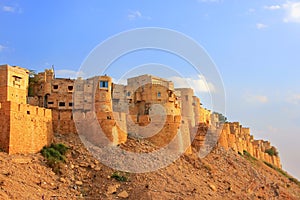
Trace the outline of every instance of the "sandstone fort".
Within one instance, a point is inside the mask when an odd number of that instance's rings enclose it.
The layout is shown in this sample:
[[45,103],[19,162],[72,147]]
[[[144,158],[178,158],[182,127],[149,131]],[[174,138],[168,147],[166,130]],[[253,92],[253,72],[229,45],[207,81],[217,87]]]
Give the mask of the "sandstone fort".
[[[194,95],[194,91],[190,88],[174,88],[174,82],[151,75],[145,75],[129,78],[126,85],[112,83],[112,77],[106,76],[97,76],[86,79],[79,79],[56,78],[53,69],[48,69],[29,78],[29,70],[16,66],[0,65],[0,124],[1,128],[0,141],[0,148],[9,154],[24,153],[35,153],[40,151],[43,147],[51,144],[54,134],[75,134],[79,133],[88,138],[96,145],[101,145],[105,144],[116,145],[126,142],[128,136],[147,139],[159,147],[163,147],[174,141],[172,148],[189,155],[192,147],[198,150],[208,150],[212,146],[217,145],[226,149],[232,149],[237,153],[242,154],[246,151],[254,157],[272,164],[281,168],[280,160],[276,149],[268,141],[256,140],[250,133],[250,129],[243,127],[237,122],[226,122],[224,116],[218,113],[205,109],[200,102],[199,98]],[[99,135],[99,126],[102,130]]]

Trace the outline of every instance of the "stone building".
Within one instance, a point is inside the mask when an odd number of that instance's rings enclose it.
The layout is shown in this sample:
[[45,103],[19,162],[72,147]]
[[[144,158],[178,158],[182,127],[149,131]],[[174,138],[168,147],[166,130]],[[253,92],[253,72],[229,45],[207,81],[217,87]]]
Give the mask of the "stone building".
[[36,76],[35,81],[32,85],[33,96],[28,99],[31,104],[41,106],[52,110],[53,127],[55,133],[65,134],[78,132],[92,143],[96,145],[116,145],[126,142],[127,138],[127,134],[133,137],[144,138],[150,141],[160,147],[170,147],[178,152],[182,152],[191,153],[191,145],[199,151],[203,150],[208,152],[217,144],[227,149],[233,149],[234,151],[242,153],[246,151],[256,158],[264,160],[280,167],[280,161],[278,156],[270,155],[265,151],[273,147],[267,142],[255,139],[250,134],[250,129],[242,127],[238,122],[229,123],[225,123],[225,117],[218,113],[213,113],[201,106],[200,99],[194,95],[194,91],[190,88],[174,88],[174,84],[171,81],[147,74],[127,79],[127,85],[114,84],[111,77],[107,76],[97,76],[86,79],[79,78],[76,80],[55,78],[53,70],[45,70],[45,72],[40,73]]
[[28,81],[29,71],[25,69],[16,66],[0,65],[0,138],[0,148],[10,154],[19,153],[35,153],[41,150],[45,146],[49,145],[51,143],[53,135],[52,126],[52,117],[51,110],[26,104],[26,101],[28,89]]
[[[55,133],[62,134],[77,133],[77,130],[84,130],[79,133],[86,133],[86,138],[99,138],[93,141],[99,141],[100,136],[99,131],[102,131],[113,144],[119,144],[125,142],[127,137],[125,126],[117,127],[112,108],[112,98],[111,100],[112,83],[111,78],[107,76],[97,76],[84,80],[80,78],[76,80],[61,78],[55,78],[53,70],[45,70],[45,71],[37,74],[34,79],[35,82],[32,85],[32,97],[29,97],[30,104],[52,109],[53,128]],[[95,120],[102,126],[100,127],[96,126],[92,128],[90,123],[95,124]],[[83,131],[85,130],[96,130],[94,131]],[[106,139],[102,137],[102,140]]]
[[42,107],[51,109],[52,111],[53,129],[55,133],[65,134],[72,133],[76,133],[76,128],[74,123],[72,111],[73,107],[74,80],[62,78],[54,78],[54,70],[48,69],[43,72],[39,73],[34,77],[33,82],[30,86],[32,91],[32,96],[28,98],[29,104]]
[[129,78],[126,86],[114,84],[113,91],[113,105],[114,111],[127,113],[127,130],[130,135],[137,137],[146,138],[159,147],[164,147],[168,145],[168,148],[174,150],[184,152],[190,145],[190,139],[189,132],[185,130],[181,125],[181,110],[180,103],[175,93],[174,86],[172,82],[161,78],[146,74],[137,77]]
[[116,145],[126,142],[127,138],[126,115],[120,112],[114,112],[112,104],[112,89],[113,87],[112,78],[108,76],[97,76],[84,80],[80,79],[76,80],[75,84],[74,103],[74,119],[80,134],[82,134],[91,142],[97,145],[105,145],[109,144]]

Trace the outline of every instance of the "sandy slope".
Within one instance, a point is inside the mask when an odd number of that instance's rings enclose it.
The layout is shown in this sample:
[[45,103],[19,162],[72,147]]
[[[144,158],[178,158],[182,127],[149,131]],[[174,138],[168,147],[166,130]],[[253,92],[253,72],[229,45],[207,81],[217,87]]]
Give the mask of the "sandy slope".
[[[71,147],[67,157],[67,162],[61,165],[60,174],[56,175],[51,169],[47,167],[43,158],[40,154],[32,155],[17,155],[9,156],[4,153],[0,153],[0,199],[75,199],[79,198],[92,199],[126,199],[142,199],[146,200],[151,199],[242,199],[300,199],[300,187],[290,181],[285,177],[261,162],[251,162],[231,151],[227,152],[222,149],[216,149],[205,158],[200,160],[196,155],[183,156],[167,167],[154,172],[137,174],[129,173],[120,173],[129,180],[125,182],[120,182],[110,176],[116,171],[98,162],[86,149],[76,135],[69,135],[67,136],[60,136],[55,138],[56,142],[61,142],[66,144]],[[137,152],[153,150],[155,148],[146,141],[137,141],[131,139],[121,148]]]

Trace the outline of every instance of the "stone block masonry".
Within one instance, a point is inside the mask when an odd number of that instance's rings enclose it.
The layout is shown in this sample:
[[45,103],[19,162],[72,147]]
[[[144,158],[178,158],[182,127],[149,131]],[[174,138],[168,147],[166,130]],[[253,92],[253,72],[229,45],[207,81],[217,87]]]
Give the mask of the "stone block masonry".
[[52,115],[51,110],[29,105],[25,104],[20,104],[13,102],[8,101],[1,103],[0,114],[0,125],[1,129],[0,144],[1,149],[2,149],[10,154],[21,153],[35,153],[41,150],[45,146],[50,145],[53,136],[52,127]]
[[[250,129],[242,127],[238,122],[229,123],[225,123],[220,135],[215,134],[220,128],[224,121],[219,121],[220,117],[224,117],[217,113],[213,113],[201,106],[200,99],[194,95],[194,91],[190,88],[174,88],[172,81],[167,80],[147,74],[127,79],[127,85],[114,84],[111,77],[107,76],[96,76],[84,80],[80,78],[76,80],[61,78],[55,78],[53,70],[45,70],[45,72],[39,73],[36,78],[37,82],[33,86],[33,95],[30,100],[32,104],[52,109],[53,132],[61,134],[77,133],[77,129],[97,145],[103,143],[110,143],[114,145],[126,142],[128,133],[132,136],[145,138],[160,147],[164,147],[174,140],[173,149],[183,151],[182,147],[190,146],[184,152],[191,153],[190,142],[196,150],[210,146],[215,145],[219,135],[218,145],[241,153],[245,151],[258,159],[264,160],[278,167],[282,167],[278,155],[269,155],[266,150],[273,148],[269,142],[254,139],[250,134]],[[5,95],[0,90],[0,98]],[[1,140],[6,141],[5,137],[1,135]],[[99,135],[99,129],[104,133]]]
[[10,154],[21,153],[35,153],[41,150],[45,146],[50,145],[53,136],[52,121],[52,111],[48,109],[43,108],[26,104],[26,102],[28,91],[28,87],[29,71],[23,68],[16,66],[0,65],[0,138],[0,148]]
[[[219,139],[218,145],[225,148],[226,149],[231,149],[238,153],[239,151],[242,155],[244,151],[246,151],[252,156],[260,160],[263,160],[277,167],[281,168],[280,158],[279,157],[275,152],[277,152],[276,148],[272,146],[271,146],[270,142],[261,140],[254,140],[253,136],[249,134],[251,129],[242,127],[238,122],[233,122],[231,123],[225,123],[221,132]],[[276,155],[271,155],[267,153],[267,150],[271,149],[272,148],[275,154]]]

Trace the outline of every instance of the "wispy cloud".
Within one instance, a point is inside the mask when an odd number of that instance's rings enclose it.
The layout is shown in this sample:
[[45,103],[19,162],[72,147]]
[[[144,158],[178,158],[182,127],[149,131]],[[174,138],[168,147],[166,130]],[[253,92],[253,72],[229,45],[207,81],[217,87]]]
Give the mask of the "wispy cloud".
[[186,78],[177,76],[169,77],[168,80],[171,80],[174,84],[176,88],[191,88],[196,92],[214,92],[216,91],[214,85],[206,80],[206,78],[202,75],[198,75],[198,76],[193,78],[191,77]]
[[4,12],[10,12],[14,13],[15,12],[15,8],[11,6],[3,6],[2,9]]
[[3,5],[1,8],[1,9],[3,12],[14,13],[21,13],[22,11],[22,9],[17,5],[11,6],[7,5]]
[[129,11],[129,14],[127,16],[129,20],[144,19],[150,20],[152,18],[148,16],[145,16],[138,10],[134,11]]
[[247,12],[247,13],[252,14],[256,12],[257,11],[253,8],[249,8]]
[[84,75],[84,73],[79,71],[80,72],[66,69],[61,69],[59,70],[55,70],[55,76],[58,77],[65,78],[69,78],[76,79],[78,77],[83,77]]
[[300,2],[288,2],[285,4],[283,4],[283,7],[286,11],[286,17],[284,18],[284,22],[291,22],[300,23]]
[[267,103],[269,101],[267,96],[263,95],[259,95],[247,94],[248,95],[244,95],[246,96],[244,97],[247,102],[252,103],[258,103],[262,104],[263,103]]
[[268,25],[261,23],[257,23],[256,26],[257,29],[264,29],[268,27]]
[[4,51],[7,47],[4,46],[0,44],[0,52]]
[[265,9],[270,10],[278,10],[282,8],[282,6],[280,5],[272,5],[268,6],[264,6]]
[[285,16],[283,17],[283,21],[287,23],[300,23],[300,2],[298,1],[286,1],[286,3],[280,5],[276,5],[264,6],[265,9],[270,10],[285,10]]
[[300,94],[291,94],[293,95],[288,96],[286,100],[287,102],[295,105],[300,105]]

